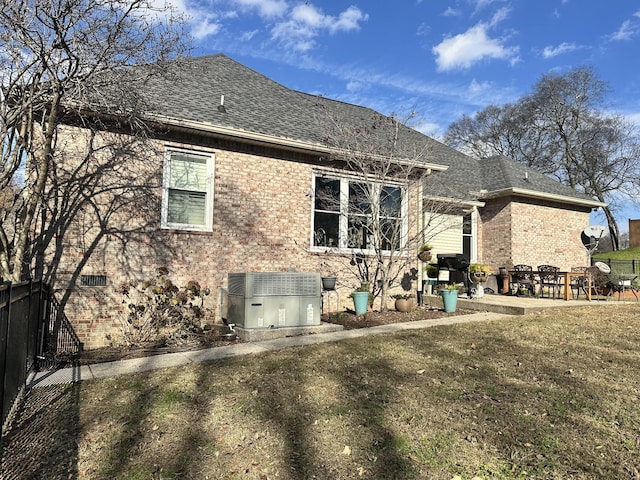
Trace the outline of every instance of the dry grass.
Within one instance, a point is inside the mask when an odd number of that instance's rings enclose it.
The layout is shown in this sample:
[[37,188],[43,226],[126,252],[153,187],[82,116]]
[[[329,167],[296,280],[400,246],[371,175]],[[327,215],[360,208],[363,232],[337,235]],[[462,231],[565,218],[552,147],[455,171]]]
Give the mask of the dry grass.
[[[455,476],[506,479],[640,479],[640,306],[611,304],[562,310],[480,324],[455,325],[306,347],[68,386],[34,389],[19,417],[17,433],[8,438],[4,467],[21,466],[16,478],[141,479],[451,479]],[[29,455],[22,453],[27,444],[34,444]]]

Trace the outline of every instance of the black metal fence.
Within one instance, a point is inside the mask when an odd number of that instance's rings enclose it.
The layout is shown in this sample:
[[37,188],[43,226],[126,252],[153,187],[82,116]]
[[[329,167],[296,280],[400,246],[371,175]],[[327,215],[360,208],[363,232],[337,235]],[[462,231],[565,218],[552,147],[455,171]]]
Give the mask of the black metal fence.
[[81,352],[82,344],[62,311],[49,286],[41,281],[29,281],[25,282],[0,284],[0,407],[2,414],[2,422],[0,426],[0,436],[21,392],[25,389],[27,377],[31,371],[40,368],[55,368],[60,358],[66,359]]
[[0,430],[7,420],[15,402],[25,385],[28,372],[35,367],[36,357],[41,354],[46,330],[45,325],[48,317],[50,292],[49,287],[40,281],[29,281],[17,283],[7,283],[0,285],[0,373],[2,380],[0,387],[0,404],[2,408],[2,424]]
[[624,260],[602,259],[592,259],[592,263],[598,262],[602,262],[606,264],[610,267],[612,272],[619,274],[640,274],[640,260]]

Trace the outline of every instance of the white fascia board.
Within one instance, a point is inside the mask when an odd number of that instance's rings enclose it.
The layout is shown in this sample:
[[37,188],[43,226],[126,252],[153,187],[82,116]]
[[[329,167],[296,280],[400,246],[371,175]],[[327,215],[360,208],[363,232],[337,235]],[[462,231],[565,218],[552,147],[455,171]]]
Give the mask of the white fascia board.
[[595,200],[583,199],[574,197],[543,192],[532,190],[517,188],[510,188],[486,193],[485,198],[495,198],[510,195],[554,201],[562,203],[566,203],[583,206],[591,208],[598,208],[605,207],[609,204]]
[[458,204],[463,206],[474,207],[484,207],[486,202],[476,200],[472,200],[458,199],[451,197],[432,196],[428,195],[424,195],[422,199],[432,202],[438,202]]

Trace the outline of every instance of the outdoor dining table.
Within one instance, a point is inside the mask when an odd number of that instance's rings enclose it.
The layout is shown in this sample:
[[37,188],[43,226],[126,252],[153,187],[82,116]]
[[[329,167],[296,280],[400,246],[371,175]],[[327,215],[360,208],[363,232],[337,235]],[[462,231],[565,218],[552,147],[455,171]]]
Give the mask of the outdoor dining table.
[[[570,282],[572,277],[586,277],[587,281],[586,296],[588,301],[592,300],[591,292],[592,282],[591,276],[589,272],[575,271],[557,271],[558,276],[564,279],[564,285],[560,285],[564,287],[564,300],[568,302],[570,295]],[[542,272],[535,270],[530,271],[512,270],[508,270],[507,283],[503,291],[509,292],[510,290],[511,279],[514,274],[528,274],[535,278],[541,274],[548,275],[549,271]]]

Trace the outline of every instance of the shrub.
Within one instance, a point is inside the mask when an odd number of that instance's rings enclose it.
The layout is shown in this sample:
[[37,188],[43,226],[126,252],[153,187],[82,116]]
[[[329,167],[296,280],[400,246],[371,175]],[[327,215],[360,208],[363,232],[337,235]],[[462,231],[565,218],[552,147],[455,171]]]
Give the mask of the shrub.
[[205,316],[204,299],[210,292],[208,288],[202,288],[197,281],[189,281],[185,287],[178,287],[168,277],[168,271],[162,267],[154,278],[138,282],[129,282],[120,286],[120,292],[123,296],[122,303],[126,305],[121,318],[121,323],[124,343],[128,346],[133,346],[153,342],[158,342],[175,336],[178,331],[180,334],[200,332],[200,322]]

